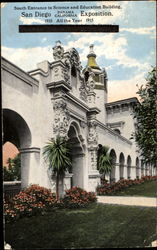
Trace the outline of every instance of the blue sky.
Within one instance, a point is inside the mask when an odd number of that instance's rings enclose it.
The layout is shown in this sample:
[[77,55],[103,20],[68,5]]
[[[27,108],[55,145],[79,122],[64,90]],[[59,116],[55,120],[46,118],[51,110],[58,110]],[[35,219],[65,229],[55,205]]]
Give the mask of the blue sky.
[[[51,7],[56,6],[58,7],[69,6],[68,2],[30,2],[17,2],[4,4],[2,7],[1,28],[1,35],[2,55],[12,62],[26,71],[28,71],[36,68],[36,64],[44,60],[53,61],[52,48],[55,44],[55,41],[60,40],[64,46],[65,50],[71,47],[75,47],[80,54],[80,58],[83,66],[85,66],[87,61],[86,57],[89,51],[89,45],[94,43],[94,50],[97,55],[97,62],[101,67],[105,67],[108,75],[109,97],[109,101],[116,100],[123,98],[127,98],[136,95],[137,88],[136,84],[140,85],[145,83],[145,78],[148,72],[155,63],[156,53],[155,47],[156,15],[155,1],[92,1],[88,2],[71,2],[70,6],[79,6],[79,9],[73,10],[77,17],[76,19],[82,19],[81,23],[85,25],[87,17],[81,16],[80,13],[81,12],[80,5],[93,6],[101,6],[101,10],[86,10],[86,12],[103,11],[111,11],[114,16],[94,16],[92,24],[119,24],[119,33],[33,33],[18,33],[18,24],[45,24],[45,17],[34,17],[34,11],[28,10],[28,6],[35,7]],[[58,11],[48,10],[39,12],[46,12],[50,13],[54,25],[58,18],[54,16]],[[112,5],[120,6],[120,9],[102,9],[103,4],[107,6]],[[33,17],[22,17],[22,12],[28,13],[33,13]],[[25,6],[26,10],[17,10],[17,8],[24,8]]]

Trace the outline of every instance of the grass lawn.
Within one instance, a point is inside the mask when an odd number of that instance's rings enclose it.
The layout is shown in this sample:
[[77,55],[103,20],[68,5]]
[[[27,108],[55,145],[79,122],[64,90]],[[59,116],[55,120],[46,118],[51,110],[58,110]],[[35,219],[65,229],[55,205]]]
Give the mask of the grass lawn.
[[87,208],[81,209],[59,209],[50,212],[44,215],[40,215],[28,218],[23,218],[12,224],[6,224],[5,233],[5,239],[15,250],[47,249],[84,248],[113,248],[142,247],[147,246],[156,239],[156,224],[157,212],[156,208],[137,207],[113,205],[106,205],[97,203],[91,205]]
[[115,194],[113,195],[126,196],[138,196],[153,197],[157,197],[157,181],[149,181],[151,182],[146,182],[142,184],[138,185],[134,185],[130,187],[125,189],[125,190],[118,192]]

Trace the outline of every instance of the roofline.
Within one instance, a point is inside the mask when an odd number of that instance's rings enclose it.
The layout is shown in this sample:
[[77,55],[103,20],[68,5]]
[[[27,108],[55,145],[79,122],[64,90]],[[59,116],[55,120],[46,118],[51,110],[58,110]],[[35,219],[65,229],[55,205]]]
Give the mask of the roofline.
[[[5,58],[6,57],[1,56],[1,61],[2,63],[2,59],[3,60],[10,64],[14,67],[16,68],[25,74],[32,79],[32,80],[37,82],[38,84],[39,82],[39,81],[31,76],[30,74],[29,76],[29,73],[25,71],[16,65]],[[2,65],[3,64],[1,64],[1,65]]]
[[139,103],[139,101],[137,97],[132,97],[130,98],[119,100],[112,102],[106,103],[106,106],[118,105],[130,102],[131,104],[131,102],[138,103]]

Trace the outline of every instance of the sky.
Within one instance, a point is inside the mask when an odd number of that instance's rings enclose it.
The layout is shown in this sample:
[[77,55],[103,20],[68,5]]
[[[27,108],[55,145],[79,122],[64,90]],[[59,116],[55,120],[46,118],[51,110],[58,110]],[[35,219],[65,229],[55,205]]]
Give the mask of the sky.
[[[88,1],[77,2],[20,2],[2,3],[1,14],[1,46],[2,56],[4,57],[25,71],[29,71],[37,68],[36,64],[45,60],[52,62],[53,58],[52,48],[54,47],[57,40],[60,40],[65,50],[73,47],[76,48],[80,55],[80,59],[83,67],[87,65],[87,55],[89,52],[89,45],[94,43],[94,50],[97,56],[97,64],[101,67],[106,69],[108,77],[108,100],[109,102],[127,98],[137,96],[138,86],[147,83],[145,79],[147,74],[156,63],[156,10],[156,1]],[[57,23],[58,19],[66,19],[70,20],[70,25],[75,24],[72,17],[65,18],[59,17],[55,17],[59,12],[57,11],[63,11],[63,6],[65,11],[73,11],[72,13],[76,15],[75,20],[81,20],[81,24],[115,24],[119,25],[119,33],[72,33],[68,32],[62,33],[18,33],[18,24],[67,24],[66,22]],[[92,15],[96,12],[105,12],[105,16],[81,16],[81,10]],[[29,10],[33,7],[45,7],[47,10]],[[48,17],[50,23],[45,23],[45,13],[49,13],[50,17]],[[86,9],[81,8],[80,5],[85,5]],[[94,5],[94,9],[87,8]],[[107,13],[111,12],[112,16]],[[35,17],[35,11],[37,12]]]

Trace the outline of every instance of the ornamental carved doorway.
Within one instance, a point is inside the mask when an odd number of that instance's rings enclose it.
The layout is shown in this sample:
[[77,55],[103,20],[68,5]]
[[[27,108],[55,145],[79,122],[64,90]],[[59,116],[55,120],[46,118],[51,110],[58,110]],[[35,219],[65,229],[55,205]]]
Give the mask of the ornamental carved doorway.
[[70,154],[72,163],[72,167],[70,171],[70,173],[72,173],[71,183],[71,187],[76,186],[83,188],[84,188],[84,156],[85,156],[83,148],[81,144],[82,144],[79,134],[79,131],[77,125],[72,123],[70,126],[68,134],[68,139],[69,137],[68,143],[70,147]]

